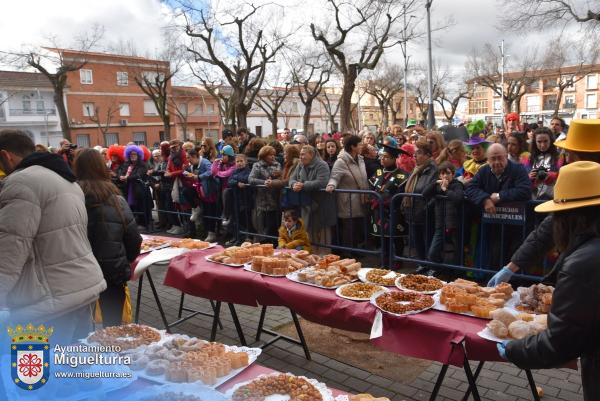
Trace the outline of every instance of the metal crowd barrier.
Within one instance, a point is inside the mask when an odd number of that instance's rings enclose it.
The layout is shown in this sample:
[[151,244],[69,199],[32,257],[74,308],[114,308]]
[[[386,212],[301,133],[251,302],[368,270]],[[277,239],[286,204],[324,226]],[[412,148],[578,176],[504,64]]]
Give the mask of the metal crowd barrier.
[[[344,243],[344,226],[337,217],[337,207],[327,212],[336,214],[335,224],[331,228],[331,241],[326,242],[310,240],[313,246],[329,249],[345,255],[378,257],[381,267],[405,262],[430,267],[437,270],[444,269],[469,272],[479,278],[484,275],[492,275],[512,256],[506,253],[506,239],[519,245],[544,217],[534,213],[533,208],[542,201],[531,201],[505,206],[511,209],[509,215],[503,212],[500,218],[483,217],[477,224],[473,224],[474,216],[480,216],[479,208],[465,200],[456,205],[458,221],[452,233],[447,233],[445,218],[446,207],[443,208],[444,214],[442,258],[449,241],[455,245],[453,252],[458,252],[455,262],[433,261],[426,257],[435,229],[434,199],[425,199],[421,194],[397,193],[389,201],[389,213],[385,213],[383,206],[372,212],[379,222],[371,222],[369,213],[365,213],[354,222],[361,227],[355,227],[345,234],[351,245]],[[238,243],[246,238],[276,242],[283,209],[279,200],[277,209],[271,211],[270,218],[275,219],[271,224],[271,232],[259,232],[254,228],[253,215],[256,211],[255,199],[257,190],[266,190],[265,186],[248,186],[244,188],[233,188],[233,207],[229,232]],[[370,204],[374,199],[380,206],[385,202],[381,194],[374,191],[336,189],[330,196],[334,198],[331,202],[335,205],[337,195],[346,193],[368,198]],[[155,232],[152,212],[178,215],[183,221],[191,215],[187,211],[159,209],[155,206],[152,210],[136,211],[137,215],[151,216],[146,227],[148,233]],[[315,193],[324,193],[324,189],[310,193],[305,191],[295,192],[297,209],[307,206]],[[541,273],[522,271],[518,277],[538,282],[551,267],[544,265]],[[425,258],[413,253],[417,234],[423,234],[425,239]],[[425,204],[423,223],[415,223],[415,203],[420,201]],[[218,225],[221,221],[222,199],[218,196],[217,216],[202,216],[202,219],[215,219]],[[404,199],[412,199],[412,206],[408,211],[402,205]],[[350,202],[350,219],[360,214],[353,210]],[[399,222],[405,230],[397,234],[396,227]],[[465,249],[469,251],[475,259],[465,258]],[[447,198],[438,196],[437,201],[448,202]],[[378,236],[373,234],[373,225],[377,225]],[[491,256],[496,257],[494,267],[489,261]],[[520,240],[513,237],[519,227]],[[361,237],[362,241],[357,244],[354,237]],[[497,255],[489,255],[491,249]]]

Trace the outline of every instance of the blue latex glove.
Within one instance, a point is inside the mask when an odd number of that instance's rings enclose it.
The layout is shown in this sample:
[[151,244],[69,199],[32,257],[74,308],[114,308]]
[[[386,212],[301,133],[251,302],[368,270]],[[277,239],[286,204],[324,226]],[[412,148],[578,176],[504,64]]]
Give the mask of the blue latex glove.
[[499,354],[502,359],[507,360],[506,353],[506,345],[508,344],[509,340],[506,340],[501,343],[497,343],[497,347]]
[[501,270],[496,273],[490,280],[487,285],[489,287],[494,287],[504,282],[508,282],[512,277],[515,273],[506,266],[504,266]]

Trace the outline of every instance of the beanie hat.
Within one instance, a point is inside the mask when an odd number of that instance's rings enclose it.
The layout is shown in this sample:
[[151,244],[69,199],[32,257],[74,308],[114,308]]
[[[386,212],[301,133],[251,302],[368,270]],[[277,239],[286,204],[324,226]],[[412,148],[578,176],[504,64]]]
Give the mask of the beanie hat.
[[235,156],[235,153],[233,149],[230,145],[227,145],[223,147],[221,152],[224,156],[225,155],[232,157]]

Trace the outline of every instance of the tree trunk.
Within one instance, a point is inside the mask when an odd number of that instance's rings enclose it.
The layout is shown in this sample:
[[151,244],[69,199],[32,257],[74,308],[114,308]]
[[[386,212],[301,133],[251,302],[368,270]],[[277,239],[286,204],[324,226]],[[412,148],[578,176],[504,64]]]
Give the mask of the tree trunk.
[[272,135],[276,138],[277,138],[278,120],[278,115],[277,111],[273,111],[273,113],[269,119],[272,125]]
[[243,104],[238,104],[235,109],[235,113],[237,118],[237,127],[240,128],[247,128],[247,116],[249,109],[250,108]]
[[558,117],[560,106],[562,100],[562,96],[565,88],[561,85],[559,85],[557,96],[557,100],[555,108],[553,113],[553,117]]
[[389,119],[388,112],[389,104],[388,102],[384,102],[383,105],[383,107],[379,106],[381,107],[382,117],[382,129],[386,130],[385,129],[389,126]]
[[329,129],[330,133],[333,133],[335,130],[335,116],[333,115],[329,115],[329,121],[330,125]]
[[507,114],[511,112],[511,106],[513,102],[514,101],[512,101],[505,97],[503,101],[504,101],[504,114]]
[[303,131],[304,135],[308,135],[308,127],[310,122],[310,118],[313,100],[311,100],[307,99],[303,116]]
[[[62,133],[63,138],[69,140],[67,141],[72,142],[71,129],[65,105],[64,103],[63,88],[59,88],[55,86],[54,89],[54,100],[60,120]],[[49,143],[49,132],[47,132],[47,143]]]
[[341,132],[344,133],[348,132],[353,127],[352,120],[352,116],[351,103],[352,95],[355,89],[355,82],[357,78],[357,72],[355,66],[350,66],[348,73],[344,75],[343,89],[340,100],[340,116]]
[[167,121],[163,121],[163,126],[165,138],[166,141],[170,141],[171,139],[171,132],[170,134],[171,129],[169,120],[167,118]]

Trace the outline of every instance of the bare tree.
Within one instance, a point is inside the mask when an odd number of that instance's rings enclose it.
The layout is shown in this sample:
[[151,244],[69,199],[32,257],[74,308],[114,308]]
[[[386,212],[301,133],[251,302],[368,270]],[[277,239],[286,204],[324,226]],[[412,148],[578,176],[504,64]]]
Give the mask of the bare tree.
[[[219,22],[216,12],[212,13],[202,10],[195,9],[191,4],[186,4],[183,15],[186,20],[185,33],[191,40],[187,48],[196,63],[205,64],[213,67],[220,72],[232,90],[232,96],[228,99],[234,104],[237,126],[246,127],[247,123],[247,116],[262,85],[265,75],[267,64],[273,62],[276,54],[283,47],[283,41],[275,34],[270,35],[265,32],[254,19],[266,17],[257,12],[264,6],[247,5],[239,9],[225,13],[232,19],[226,22]],[[228,30],[230,26],[234,29]]]
[[104,113],[101,112],[101,108],[99,106],[95,106],[93,112],[90,110],[87,111],[90,121],[96,124],[103,137],[107,134],[110,129],[113,118],[115,114],[119,112],[119,106],[115,102],[113,98],[110,103],[104,112]]
[[376,98],[379,106],[381,117],[381,126],[384,130],[389,124],[389,117],[388,113],[393,102],[394,96],[403,89],[403,81],[404,75],[400,66],[391,64],[384,63],[381,67],[372,74],[366,83],[365,88],[365,92]]
[[583,79],[597,67],[594,65],[597,61],[600,54],[600,50],[594,40],[586,40],[582,38],[568,38],[561,35],[550,41],[543,59],[544,76],[548,76],[552,80],[556,79],[555,89],[557,93],[557,98],[553,113],[554,117],[558,115],[564,91],[570,87],[574,87],[576,83]]
[[272,133],[276,138],[278,126],[278,118],[280,113],[280,109],[283,103],[292,89],[292,84],[289,82],[285,83],[285,87],[277,87],[269,89],[265,89],[258,93],[255,100],[255,104],[263,110],[266,114],[268,119],[271,123],[272,127]]
[[[412,88],[414,92],[417,106],[421,115],[421,120],[427,120],[428,104],[428,81],[427,66],[423,65],[415,65],[412,76],[413,85]],[[432,102],[437,101],[440,96],[440,91],[442,84],[448,80],[448,70],[441,67],[440,63],[433,59],[432,72],[432,76],[433,80],[432,85],[432,91],[433,97]]]
[[182,129],[183,141],[188,141],[188,133],[189,111],[189,102],[187,101],[178,103],[174,100],[171,101],[172,105],[171,107]]
[[339,100],[334,103],[332,94],[328,94],[326,90],[323,90],[320,95],[316,98],[321,104],[325,110],[329,123],[329,131],[333,132],[336,126],[335,119],[339,111],[340,104]]
[[462,99],[468,99],[470,94],[469,88],[463,77],[454,75],[450,72],[448,72],[448,78],[439,81],[437,97],[435,100],[440,106],[449,124],[451,124]]
[[502,97],[504,104],[504,110],[510,110],[514,103],[517,112],[520,112],[520,100],[525,95],[527,88],[539,78],[539,73],[540,63],[535,49],[530,50],[520,61],[516,56],[510,57],[510,60],[516,60],[513,64],[515,68],[511,69],[507,66],[508,73],[504,73],[504,89],[501,85],[501,75],[500,71],[502,60],[500,50],[488,43],[487,42],[481,52],[473,51],[466,64],[466,68],[470,77],[469,82],[489,88],[497,95]]
[[587,23],[589,29],[597,29],[600,25],[600,4],[592,2],[580,0],[504,0],[505,12],[502,21],[503,25],[510,29],[528,30],[533,29],[545,29],[549,26],[558,24],[565,25],[570,22]]
[[341,0],[327,0],[334,15],[331,19],[335,21],[333,32],[326,27],[318,27],[313,23],[309,26],[314,40],[323,45],[333,64],[343,77],[343,88],[341,98],[341,131],[347,131],[352,125],[351,97],[354,92],[358,76],[364,70],[371,70],[376,67],[385,49],[402,42],[406,38],[396,38],[392,36],[399,30],[398,23],[402,21],[402,16],[412,11],[415,0],[391,1],[379,1],[363,0],[355,2],[345,2]]
[[324,86],[330,80],[332,67],[331,65],[323,62],[324,55],[319,55],[315,57],[306,57],[295,64],[297,67],[292,71],[293,78],[299,98],[304,106],[303,121],[303,132],[307,136],[309,126],[313,103],[322,91]]
[[27,69],[32,68],[44,75],[51,83],[54,93],[54,100],[61,123],[62,136],[71,142],[71,129],[64,100],[64,94],[67,83],[68,74],[81,69],[88,63],[85,53],[95,47],[102,38],[104,31],[103,27],[94,25],[89,32],[76,36],[75,41],[68,48],[76,49],[77,57],[65,57],[65,51],[54,36],[48,39],[49,46],[36,46],[19,51],[0,52],[0,60],[3,64],[10,65],[19,69]]

